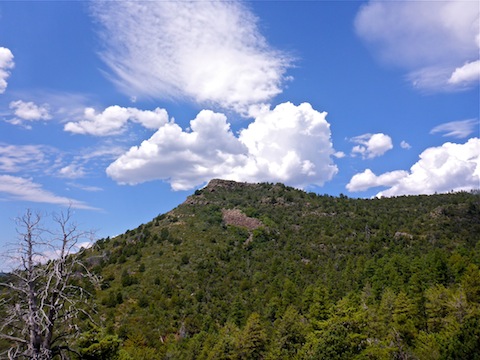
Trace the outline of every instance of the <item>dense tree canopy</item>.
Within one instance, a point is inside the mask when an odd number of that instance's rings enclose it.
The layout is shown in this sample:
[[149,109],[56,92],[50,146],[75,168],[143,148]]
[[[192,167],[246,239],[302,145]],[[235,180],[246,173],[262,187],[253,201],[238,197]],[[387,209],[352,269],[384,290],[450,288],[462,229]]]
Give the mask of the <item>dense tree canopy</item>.
[[97,314],[94,319],[100,330],[78,342],[80,353],[96,348],[114,349],[114,355],[124,359],[478,359],[480,352],[479,328],[480,316],[480,197],[478,193],[455,193],[427,196],[409,196],[375,199],[354,199],[307,193],[278,184],[247,184],[222,181],[216,181],[191,196],[177,208],[117,237],[98,240],[95,247],[79,255],[92,271],[103,278],[102,288],[96,292]]

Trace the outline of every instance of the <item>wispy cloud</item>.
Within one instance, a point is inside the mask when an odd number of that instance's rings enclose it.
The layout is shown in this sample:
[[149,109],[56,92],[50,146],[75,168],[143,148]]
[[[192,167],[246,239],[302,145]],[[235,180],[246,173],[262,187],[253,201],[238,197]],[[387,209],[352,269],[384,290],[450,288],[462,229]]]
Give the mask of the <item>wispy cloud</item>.
[[63,178],[74,179],[81,178],[85,176],[86,174],[85,169],[81,165],[74,163],[68,165],[61,168],[58,172],[58,176]]
[[241,181],[280,181],[294,186],[321,185],[332,178],[338,170],[331,157],[334,152],[330,138],[330,128],[325,114],[314,110],[308,102],[297,106],[290,103],[284,103],[271,110],[265,110],[248,127],[241,130],[238,137],[233,134],[225,115],[207,110],[202,110],[190,124],[190,131],[185,131],[172,121],[161,127],[150,139],[143,141],[141,145],[133,147],[110,165],[107,169],[107,174],[119,183],[134,184],[152,180],[162,180],[170,182],[173,189],[178,190],[190,189],[216,177]]
[[480,138],[472,138],[463,144],[459,144],[447,142],[441,146],[428,148],[419,155],[420,159],[407,171],[399,170],[385,173],[377,176],[369,168],[362,173],[354,175],[347,185],[348,191],[363,191],[377,186],[390,187],[386,190],[379,192],[376,196],[389,196],[426,194],[476,189],[480,188]]
[[92,148],[80,149],[75,155],[69,154],[65,154],[62,160],[57,162],[53,173],[56,177],[70,179],[86,178],[93,173],[97,172],[101,169],[103,170],[110,162],[125,152],[126,148],[110,144],[109,141],[104,141],[103,143]]
[[73,208],[91,210],[99,210],[99,209],[92,207],[81,201],[80,201],[66,197],[59,196],[43,188],[41,184],[33,182],[32,179],[8,175],[0,175],[0,193],[6,193],[12,200],[19,201],[24,201],[53,204],[65,206],[70,206]]
[[10,75],[10,71],[14,66],[14,60],[13,62],[14,57],[12,53],[9,49],[4,47],[0,47],[0,94],[4,93],[8,85],[6,80]]
[[107,164],[125,152],[125,147],[119,147],[106,141],[102,144],[92,148],[87,148],[81,149],[76,152],[65,152],[53,147],[45,145],[16,145],[0,143],[0,173],[25,177],[36,176],[36,175],[60,178],[71,179],[85,178],[95,172],[103,170]]
[[433,128],[430,132],[430,134],[443,133],[443,137],[465,138],[472,134],[475,130],[476,127],[477,131],[480,131],[479,127],[479,123],[478,119],[468,119],[466,120],[454,121],[441,124]]
[[480,66],[478,62],[479,52],[479,15],[480,9],[476,1],[387,1],[371,0],[368,4],[364,5],[357,15],[355,22],[356,30],[360,37],[368,42],[383,61],[403,67],[409,72],[407,78],[412,82],[413,86],[423,89],[439,91],[462,89],[478,85]]
[[92,13],[102,26],[101,36],[104,46],[101,56],[112,72],[112,80],[129,96],[144,96],[153,98],[188,99],[202,104],[218,106],[245,114],[260,104],[267,103],[275,96],[280,93],[286,70],[291,65],[291,59],[288,55],[269,46],[257,27],[257,20],[245,5],[236,1],[200,1],[186,2],[182,1],[116,2],[97,1],[92,4]]
[[4,172],[13,173],[29,171],[37,171],[42,169],[45,170],[45,166],[51,162],[51,156],[57,152],[56,150],[51,147],[42,145],[18,145],[4,144],[0,143],[0,171]]
[[91,192],[99,192],[104,190],[103,188],[96,186],[92,186],[76,183],[71,182],[67,184],[72,187],[77,188],[84,191]]

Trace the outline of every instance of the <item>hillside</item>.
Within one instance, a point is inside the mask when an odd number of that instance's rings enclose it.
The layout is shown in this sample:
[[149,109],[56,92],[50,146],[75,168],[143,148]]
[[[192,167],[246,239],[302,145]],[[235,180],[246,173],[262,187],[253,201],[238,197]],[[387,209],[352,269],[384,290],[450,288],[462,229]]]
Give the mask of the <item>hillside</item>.
[[[117,237],[98,240],[95,246],[81,254],[82,260],[103,279],[102,289],[97,291],[95,321],[101,327],[92,329],[78,344],[85,349],[102,343],[105,352],[120,350],[120,359],[478,359],[480,352],[480,197],[478,193],[460,193],[375,199],[355,199],[308,193],[278,184],[251,184],[213,179],[204,189],[198,190],[175,209]],[[89,329],[85,319],[82,326]]]

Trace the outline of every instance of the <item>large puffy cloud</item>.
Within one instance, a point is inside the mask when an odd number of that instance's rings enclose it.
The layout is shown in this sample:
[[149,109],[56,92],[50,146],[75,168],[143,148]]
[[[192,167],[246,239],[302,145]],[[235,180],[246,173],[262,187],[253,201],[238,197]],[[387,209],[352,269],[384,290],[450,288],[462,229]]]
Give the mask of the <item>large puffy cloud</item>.
[[246,160],[243,154],[245,150],[232,133],[224,115],[215,113],[209,110],[202,110],[190,124],[191,132],[185,132],[173,121],[164,125],[149,139],[142,142],[140,146],[133,147],[127,152],[121,156],[107,168],[107,174],[115,180],[122,183],[134,184],[156,179],[165,179],[171,182],[172,187],[176,190],[187,189],[212,177],[220,176]]
[[268,103],[271,98],[280,93],[285,71],[291,61],[287,55],[271,48],[258,30],[256,19],[241,2],[207,1],[150,1],[146,2],[118,1],[107,2],[99,1],[93,4],[93,13],[102,26],[105,47],[101,55],[113,74],[113,79],[126,94],[158,98],[187,98],[201,103],[212,104],[246,114],[257,104]]
[[382,155],[389,150],[393,148],[392,140],[391,137],[382,133],[378,133],[374,134],[365,134],[352,138],[351,141],[358,144],[353,147],[352,151],[352,155],[359,154],[365,159],[368,158],[374,158]]
[[378,176],[368,169],[362,173],[354,175],[347,186],[349,191],[362,191],[373,187],[386,186],[390,188],[377,194],[377,196],[388,196],[424,194],[432,194],[436,192],[443,192],[476,189],[480,188],[480,138],[471,138],[465,144],[446,143],[441,146],[429,148],[421,153],[419,161],[412,166],[409,171],[398,171],[388,172]]
[[299,187],[303,187],[309,184],[322,185],[325,181],[330,180],[337,171],[337,167],[332,164],[331,157],[334,153],[330,137],[330,126],[326,119],[327,112],[321,113],[313,109],[307,102],[295,107],[292,103],[284,103],[277,106],[274,110],[263,113],[245,129],[241,131],[239,139],[248,149],[249,162],[241,174],[243,179],[247,181],[279,181]]
[[14,57],[12,53],[9,49],[4,47],[0,47],[0,94],[4,93],[6,89],[7,85],[7,81],[6,81],[10,74],[9,70],[13,68],[14,67],[14,63],[13,59]]
[[32,202],[53,204],[65,206],[70,206],[73,208],[93,210],[99,210],[88,205],[81,201],[65,197],[59,196],[47,190],[43,189],[42,185],[34,182],[30,179],[26,178],[8,175],[0,175],[0,193],[5,193],[12,197],[15,200],[27,201]]
[[465,138],[474,132],[475,128],[479,129],[478,128],[479,123],[478,119],[469,119],[463,120],[449,122],[441,124],[433,128],[430,132],[431,134],[440,133],[444,133],[443,136],[446,137]]
[[374,49],[384,61],[404,67],[410,72],[408,77],[416,87],[433,90],[444,90],[461,88],[478,84],[479,66],[478,62],[479,40],[479,14],[480,10],[477,2],[449,0],[445,1],[383,1],[373,0],[361,8],[357,16],[355,22],[357,33],[368,42],[373,45]]
[[246,128],[240,131],[238,138],[231,131],[225,115],[206,110],[201,111],[190,124],[191,131],[184,131],[172,121],[161,127],[151,138],[132,148],[110,165],[107,169],[107,174],[119,183],[133,184],[156,179],[168,181],[175,190],[190,189],[215,177],[240,181],[280,181],[295,186],[301,187],[311,184],[321,185],[332,178],[338,168],[331,162],[331,156],[334,152],[330,139],[329,125],[325,118],[327,113],[317,112],[307,103],[296,106],[290,103],[284,103],[271,110],[265,110]]
[[126,108],[115,105],[107,108],[102,112],[98,113],[92,108],[86,108],[81,120],[67,123],[64,127],[64,131],[80,134],[88,134],[98,136],[104,136],[113,135],[121,133],[126,129],[126,125],[128,121],[139,123],[149,129],[157,129],[168,121],[168,115],[166,110],[158,108],[152,111],[146,110],[141,110],[134,108]]

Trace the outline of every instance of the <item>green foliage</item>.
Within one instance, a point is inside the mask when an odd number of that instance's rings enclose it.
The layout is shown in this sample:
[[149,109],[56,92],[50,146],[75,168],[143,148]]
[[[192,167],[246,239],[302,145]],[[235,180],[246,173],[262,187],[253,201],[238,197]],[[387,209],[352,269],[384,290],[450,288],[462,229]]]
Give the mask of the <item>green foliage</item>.
[[462,278],[461,283],[467,297],[467,300],[471,302],[480,303],[480,271],[479,267],[475,264],[468,265]]
[[268,357],[272,359],[293,359],[300,350],[305,342],[307,333],[304,319],[295,308],[294,306],[289,306],[281,318],[277,319],[274,324],[274,332],[272,344]]
[[111,335],[106,335],[97,329],[84,333],[78,342],[80,360],[119,360],[119,355],[120,341],[117,336]]
[[444,358],[454,360],[467,359],[476,360],[480,359],[480,317],[478,313],[476,315],[468,317],[462,324],[460,329],[454,335],[448,343]]
[[[117,355],[122,359],[314,359],[474,359],[479,350],[480,274],[480,195],[466,192],[427,196],[408,196],[378,199],[357,199],[309,194],[278,184],[248,184],[220,182],[195,192],[184,204],[140,227],[85,251],[85,257],[104,256],[99,272],[109,284],[97,292],[98,320],[122,341]],[[225,223],[222,210],[234,209],[262,222],[260,227],[250,228]]]
[[238,345],[238,359],[262,359],[266,350],[267,344],[267,333],[264,325],[262,322],[261,316],[257,313],[252,313],[249,317],[244,328],[241,333]]

